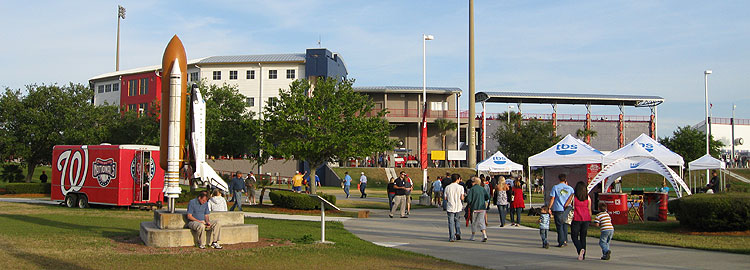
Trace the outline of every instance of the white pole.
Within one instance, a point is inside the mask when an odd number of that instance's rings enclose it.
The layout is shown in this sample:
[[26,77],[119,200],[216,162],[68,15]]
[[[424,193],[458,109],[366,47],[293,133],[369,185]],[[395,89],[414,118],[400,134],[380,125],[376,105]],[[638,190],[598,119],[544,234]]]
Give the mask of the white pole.
[[456,140],[457,141],[456,150],[459,151],[460,149],[460,111],[459,104],[460,98],[459,100],[460,95],[458,94],[456,94],[456,115],[457,119]]
[[[705,70],[704,72],[705,94],[705,127],[706,149],[706,154],[709,155],[709,122],[709,106],[708,97],[707,82],[707,78],[709,74],[712,74],[712,70]],[[709,170],[706,170],[706,178],[708,181],[709,177]]]
[[487,152],[486,145],[486,102],[483,101],[482,104],[482,151],[482,155],[481,155],[483,159],[486,158],[486,150]]
[[325,204],[322,200],[321,203],[321,243],[325,243]]
[[[427,108],[426,83],[426,41],[434,39],[432,35],[423,34],[423,107],[426,114]],[[422,187],[423,195],[426,190],[425,185],[426,187],[427,181],[427,171],[426,166],[423,170],[423,175],[422,179],[423,179]],[[422,127],[421,131],[426,132],[426,127],[426,123],[422,123],[425,127]],[[422,135],[426,137],[426,134]],[[426,158],[425,156],[420,158]],[[424,160],[421,162],[425,162]],[[427,146],[421,146],[426,147]]]

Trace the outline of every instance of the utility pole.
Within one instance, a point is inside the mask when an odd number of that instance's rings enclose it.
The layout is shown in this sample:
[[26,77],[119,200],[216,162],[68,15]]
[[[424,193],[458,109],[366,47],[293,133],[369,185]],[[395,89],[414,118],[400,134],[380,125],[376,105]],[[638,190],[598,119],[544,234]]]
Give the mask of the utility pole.
[[125,19],[125,15],[126,11],[124,7],[118,5],[117,26],[117,34],[116,55],[116,71],[119,71],[119,58],[120,38],[120,19]]
[[469,97],[468,134],[468,168],[476,168],[476,146],[475,123],[474,119],[476,114],[475,109],[475,68],[474,45],[474,23],[473,0],[469,0]]

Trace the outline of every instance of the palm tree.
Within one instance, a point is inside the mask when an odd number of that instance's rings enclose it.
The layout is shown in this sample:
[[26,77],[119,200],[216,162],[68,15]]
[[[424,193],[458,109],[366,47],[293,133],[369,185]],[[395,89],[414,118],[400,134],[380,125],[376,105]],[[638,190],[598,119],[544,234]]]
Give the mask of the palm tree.
[[583,129],[578,129],[576,132],[576,136],[582,139],[584,139],[587,144],[590,144],[591,138],[597,136],[597,131],[590,129],[587,128]]
[[446,149],[446,140],[447,132],[450,131],[454,130],[457,128],[455,122],[451,121],[451,120],[443,118],[438,118],[440,119],[436,119],[434,123],[437,128],[438,132],[441,134],[442,140],[442,148],[444,152]]

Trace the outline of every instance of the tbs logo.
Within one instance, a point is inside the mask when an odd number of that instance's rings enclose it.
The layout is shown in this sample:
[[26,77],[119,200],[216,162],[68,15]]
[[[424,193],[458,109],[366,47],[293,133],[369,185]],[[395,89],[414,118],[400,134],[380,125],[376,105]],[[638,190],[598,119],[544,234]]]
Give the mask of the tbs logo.
[[652,152],[654,149],[654,145],[650,143],[640,143],[642,147],[644,147],[648,152]]
[[559,144],[557,145],[556,146],[556,153],[559,155],[569,155],[573,154],[577,152],[577,145],[571,144]]
[[506,163],[507,162],[507,158],[503,157],[493,157],[493,161],[495,164],[499,164],[501,165]]
[[630,166],[630,168],[636,168],[641,164],[639,163],[631,163]]

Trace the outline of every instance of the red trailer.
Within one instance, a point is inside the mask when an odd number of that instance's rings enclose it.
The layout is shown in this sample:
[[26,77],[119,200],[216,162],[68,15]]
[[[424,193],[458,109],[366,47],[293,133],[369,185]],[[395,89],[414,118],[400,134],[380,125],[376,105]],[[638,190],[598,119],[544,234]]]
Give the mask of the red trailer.
[[158,166],[159,154],[159,147],[146,145],[59,145],[54,147],[52,162],[51,200],[55,201],[64,202],[66,206],[85,208],[90,204],[97,204],[121,206],[146,205],[155,205],[161,207],[164,200],[164,171]]

